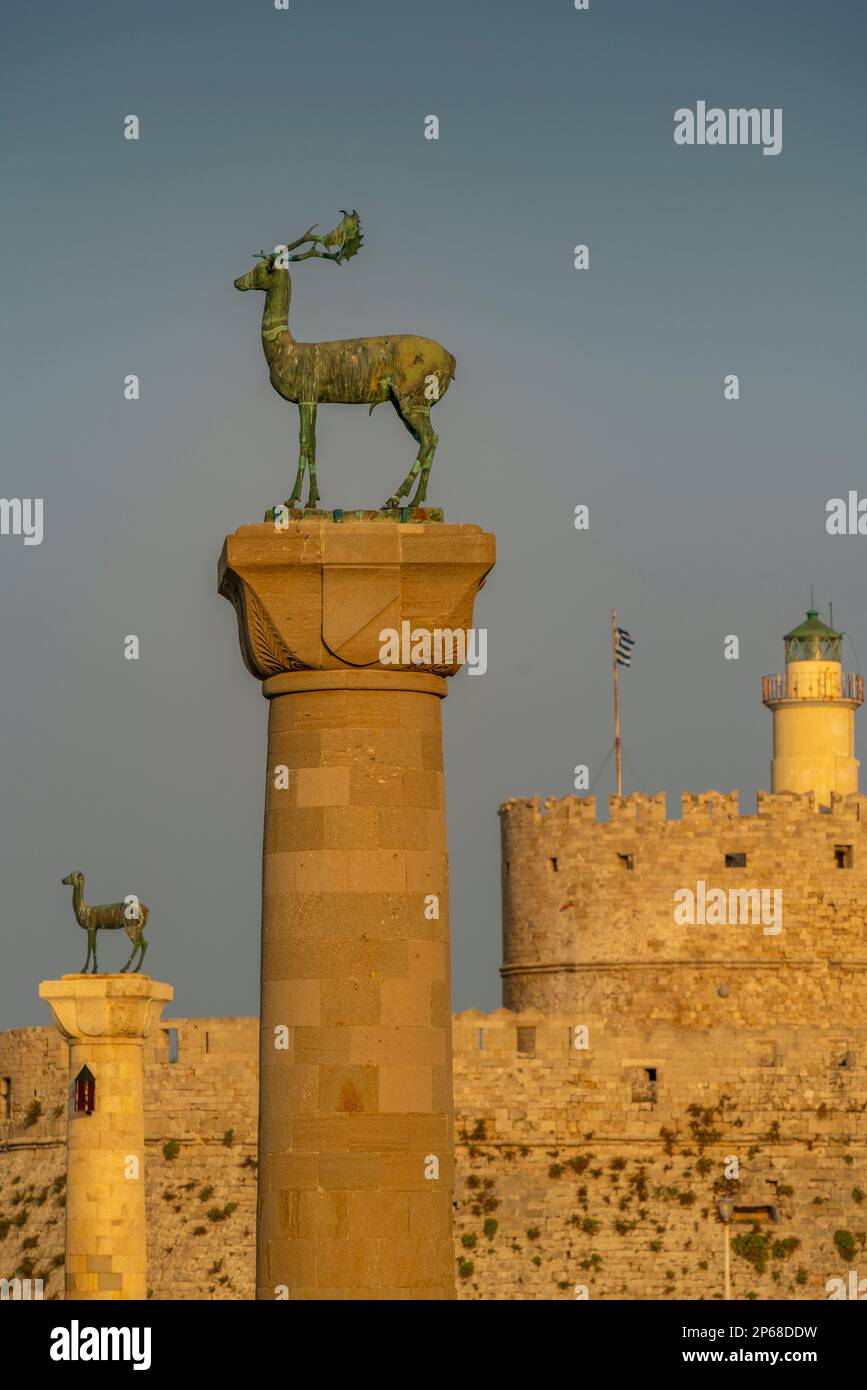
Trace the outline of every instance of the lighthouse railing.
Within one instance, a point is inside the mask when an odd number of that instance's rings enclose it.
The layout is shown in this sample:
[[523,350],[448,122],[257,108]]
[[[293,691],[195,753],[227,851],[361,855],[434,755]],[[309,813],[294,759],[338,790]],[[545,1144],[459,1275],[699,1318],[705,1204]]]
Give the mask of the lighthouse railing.
[[827,671],[803,673],[791,671],[762,677],[762,698],[765,703],[782,700],[831,700],[838,699],[862,704],[864,700],[864,676],[856,673],[839,673]]

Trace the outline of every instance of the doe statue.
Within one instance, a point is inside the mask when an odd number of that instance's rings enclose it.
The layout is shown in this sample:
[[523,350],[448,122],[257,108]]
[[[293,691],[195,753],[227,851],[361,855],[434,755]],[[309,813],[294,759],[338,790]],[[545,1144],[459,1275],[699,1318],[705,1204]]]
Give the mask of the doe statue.
[[92,959],[92,973],[97,974],[96,935],[99,930],[114,930],[123,928],[133,944],[133,949],[128,961],[119,973],[125,973],[130,967],[135,956],[139,957],[133,973],[140,970],[148,944],[144,936],[144,930],[149,914],[148,908],[131,895],[122,902],[103,905],[89,905],[84,898],[84,874],[79,871],[74,871],[62,879],[62,884],[73,887],[73,910],[79,926],[87,932],[87,957],[81,973],[87,973],[88,965]]
[[[316,481],[315,430],[317,408],[320,403],[368,404],[370,413],[376,405],[390,399],[402,422],[419,445],[417,458],[406,478],[381,510],[396,510],[420,473],[412,506],[418,506],[426,499],[428,480],[438,439],[430,420],[430,408],[444,393],[455,374],[455,359],[444,347],[430,339],[407,334],[312,343],[297,343],[288,328],[291,285],[288,264],[312,258],[328,259],[339,265],[356,255],[362,243],[359,215],[353,210],[325,237],[315,235],[315,224],[302,237],[269,253],[260,252],[257,266],[233,282],[238,290],[261,290],[266,294],[261,336],[272,385],[282,397],[298,405],[300,418],[300,454],[296,481],[287,505],[292,506],[300,500],[305,469],[309,469],[308,507],[314,508],[320,497]],[[291,254],[304,245],[308,248],[298,254]]]

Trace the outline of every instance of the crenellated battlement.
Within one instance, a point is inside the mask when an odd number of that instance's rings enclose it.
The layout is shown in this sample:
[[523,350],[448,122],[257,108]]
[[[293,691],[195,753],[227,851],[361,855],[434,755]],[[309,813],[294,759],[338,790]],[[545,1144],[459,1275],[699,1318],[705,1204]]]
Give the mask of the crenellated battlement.
[[[559,798],[512,798],[499,805],[499,816],[510,824],[529,823],[540,827],[543,822],[574,825],[664,824],[673,826],[697,820],[705,822],[773,820],[810,821],[818,815],[814,794],[757,792],[757,812],[753,816],[740,811],[740,791],[722,793],[712,789],[698,793],[687,791],[681,793],[681,817],[667,816],[667,797],[664,791],[651,795],[638,792],[623,797],[609,796],[609,820],[599,819],[597,798],[592,795],[581,797],[570,795]],[[832,794],[831,805],[822,812],[838,821],[863,822],[867,827],[867,796],[854,793],[846,796]]]
[[[471,1009],[455,1017],[453,1030],[458,1132],[475,1171],[460,1218],[472,1240],[480,1183],[497,1197],[499,1222],[514,1238],[510,1250],[520,1259],[524,1235],[546,1250],[558,1242],[549,1277],[564,1289],[577,1242],[587,1236],[582,1263],[594,1297],[683,1297],[678,1278],[689,1278],[689,1297],[722,1298],[716,1204],[725,1163],[739,1160],[729,1193],[742,1210],[772,1208],[785,1251],[788,1225],[801,1262],[793,1278],[777,1266],[763,1283],[733,1260],[733,1297],[823,1297],[835,1247],[864,1195],[850,1176],[864,1165],[867,1020],[867,797],[859,795],[853,712],[863,697],[862,679],[841,675],[838,634],[812,611],[786,638],[787,675],[766,678],[762,694],[774,717],[773,792],[758,792],[754,813],[743,813],[739,791],[682,791],[678,815],[670,814],[665,792],[609,797],[607,819],[595,796],[510,798],[501,807],[504,1008],[486,1015]],[[526,1261],[510,1287],[501,1260],[480,1295],[509,1287],[522,1298],[533,1276]]]
[[668,818],[665,793],[610,798],[610,818],[598,820],[596,797],[512,800],[501,806],[503,925],[503,999],[508,1008],[553,1011],[594,1008],[624,1022],[636,1018],[702,1028],[780,1024],[795,1018],[824,1027],[830,1017],[850,1022],[867,1012],[867,796],[833,796],[827,812],[816,809],[813,793],[758,793],[756,815],[741,815],[739,793],[683,792],[679,819]]

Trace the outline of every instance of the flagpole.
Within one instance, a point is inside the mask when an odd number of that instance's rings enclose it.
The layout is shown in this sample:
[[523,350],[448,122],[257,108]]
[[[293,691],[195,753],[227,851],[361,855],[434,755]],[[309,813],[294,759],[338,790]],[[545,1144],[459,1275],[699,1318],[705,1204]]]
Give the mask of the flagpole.
[[616,610],[611,610],[614,695],[615,740],[616,768],[616,793],[618,797],[622,797],[621,739],[620,734],[620,710],[617,653],[617,623]]

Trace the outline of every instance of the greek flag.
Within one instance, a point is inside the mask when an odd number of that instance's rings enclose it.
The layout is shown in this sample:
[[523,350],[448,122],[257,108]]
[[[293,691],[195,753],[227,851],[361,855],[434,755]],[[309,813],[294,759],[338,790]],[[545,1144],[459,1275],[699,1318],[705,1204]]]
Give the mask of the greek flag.
[[624,629],[619,626],[616,630],[616,646],[615,651],[617,664],[626,667],[631,667],[632,651],[636,644],[635,639]]

